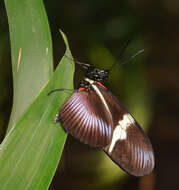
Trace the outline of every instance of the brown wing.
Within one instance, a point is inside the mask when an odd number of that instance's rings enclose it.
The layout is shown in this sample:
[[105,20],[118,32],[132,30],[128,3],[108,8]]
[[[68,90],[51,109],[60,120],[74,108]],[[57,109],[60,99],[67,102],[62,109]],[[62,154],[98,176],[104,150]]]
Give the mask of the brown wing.
[[112,115],[114,127],[113,125],[113,133],[111,143],[105,147],[103,149],[114,162],[118,165],[124,170],[130,174],[137,176],[141,176],[149,174],[153,170],[154,164],[154,156],[152,147],[150,141],[142,129],[133,117],[129,113],[126,109],[122,107],[116,97],[115,97],[107,90],[99,86],[100,91],[105,99],[110,110]]
[[77,91],[73,93],[73,94],[63,105],[60,109],[58,116],[59,119],[64,129],[73,136],[78,139],[82,142],[86,144],[88,144],[94,147],[103,147],[110,143],[112,136],[112,125],[113,127],[112,119],[111,115],[108,110],[106,110],[104,105],[103,105],[101,100],[96,93],[97,92],[91,91],[90,93],[86,91]]

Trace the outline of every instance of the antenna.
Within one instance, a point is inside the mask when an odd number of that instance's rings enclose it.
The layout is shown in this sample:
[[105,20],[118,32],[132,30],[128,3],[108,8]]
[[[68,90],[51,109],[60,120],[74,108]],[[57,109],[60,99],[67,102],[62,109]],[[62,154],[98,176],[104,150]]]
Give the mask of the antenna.
[[140,54],[144,52],[144,49],[142,49],[140,50],[129,58],[121,63],[120,65],[123,65],[129,62],[134,58]]
[[[118,57],[112,66],[109,71],[111,71],[118,62],[119,61],[116,61],[121,59],[123,54],[127,48],[127,47],[131,41],[132,40],[128,40],[124,46],[123,47]],[[129,62],[134,58],[140,54],[144,52],[144,49],[139,50],[137,53],[136,53],[130,57],[126,60],[125,60],[121,63],[119,64],[122,65],[123,65]]]
[[132,40],[128,40],[124,45],[121,50],[120,53],[116,59],[116,60],[113,64],[111,68],[108,70],[111,71],[118,62],[117,60],[120,60],[128,46],[131,41]]
[[80,62],[77,60],[73,58],[71,58],[65,55],[65,57],[73,61],[81,66],[85,69],[87,70],[91,70],[93,67],[89,64],[81,62]]

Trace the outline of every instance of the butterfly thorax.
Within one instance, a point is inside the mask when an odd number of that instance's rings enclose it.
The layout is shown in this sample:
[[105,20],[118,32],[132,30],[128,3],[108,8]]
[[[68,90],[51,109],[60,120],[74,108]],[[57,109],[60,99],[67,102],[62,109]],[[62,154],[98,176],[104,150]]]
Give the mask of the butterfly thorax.
[[85,77],[81,82],[79,86],[81,88],[83,88],[89,91],[93,90],[92,84],[98,83],[104,81],[104,78],[105,80],[108,76],[109,72],[108,70],[103,70],[95,68],[96,69],[90,69],[86,72]]

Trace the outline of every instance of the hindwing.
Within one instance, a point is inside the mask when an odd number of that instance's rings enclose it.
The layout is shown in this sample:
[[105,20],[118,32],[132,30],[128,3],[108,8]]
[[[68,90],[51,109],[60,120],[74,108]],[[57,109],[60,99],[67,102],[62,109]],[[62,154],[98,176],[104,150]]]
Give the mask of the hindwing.
[[96,93],[95,91],[91,91],[81,90],[73,93],[73,95],[64,103],[60,109],[58,116],[62,125],[65,130],[73,136],[78,139],[82,142],[86,144],[88,144],[94,147],[103,147],[109,144],[111,140],[112,136],[112,128],[113,124],[111,115],[110,113],[105,107],[102,103],[100,98]]

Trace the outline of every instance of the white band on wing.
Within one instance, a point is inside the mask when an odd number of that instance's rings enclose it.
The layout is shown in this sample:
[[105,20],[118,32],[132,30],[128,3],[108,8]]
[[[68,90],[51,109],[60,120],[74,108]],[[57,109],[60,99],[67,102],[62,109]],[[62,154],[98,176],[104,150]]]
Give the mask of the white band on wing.
[[112,140],[110,145],[109,150],[110,154],[112,152],[115,145],[118,140],[122,140],[126,139],[127,135],[126,131],[127,129],[130,125],[135,123],[135,121],[131,115],[127,113],[127,114],[124,115],[122,120],[119,120],[118,124],[120,125],[117,125],[113,132]]

